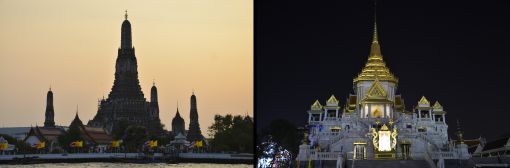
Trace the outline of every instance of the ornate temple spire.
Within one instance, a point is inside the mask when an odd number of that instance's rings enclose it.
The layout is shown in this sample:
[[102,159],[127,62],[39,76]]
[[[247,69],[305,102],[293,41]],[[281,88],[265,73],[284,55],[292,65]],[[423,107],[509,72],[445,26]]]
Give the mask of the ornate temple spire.
[[127,19],[127,11],[126,9],[125,18],[125,19],[123,23],[122,22],[121,35],[121,49],[131,49],[132,47],[132,42],[131,29],[131,25],[129,21]]
[[359,81],[374,81],[376,77],[381,81],[387,81],[397,83],[398,79],[391,73],[389,69],[386,65],[383,59],[381,49],[378,38],[377,24],[376,13],[376,3],[374,3],[374,18],[373,37],[370,49],[370,53],[367,62],[363,68],[361,73],[357,77],[353,79],[353,82],[356,83]]
[[156,88],[155,83],[153,80],[153,86],[151,88],[151,102],[155,102],[154,103],[158,102],[157,91],[157,86]]
[[137,65],[137,60],[135,54],[135,50],[132,45],[131,24],[125,15],[126,19],[123,22],[121,28],[121,46],[118,50],[118,55],[116,60],[115,71],[115,77],[114,84],[110,93],[108,96],[108,100],[113,99],[136,99],[145,101],[144,95],[139,84]]
[[47,95],[47,104],[45,114],[45,118],[44,127],[53,127],[55,126],[54,117],[53,97],[53,92],[51,90],[51,84],[48,92]]
[[193,90],[193,92],[192,95],[190,99],[190,119],[189,128],[187,136],[187,140],[191,142],[198,140],[203,140],[204,138],[202,134],[201,135],[201,131],[199,123],[199,118],[197,108],[197,102],[196,97]]

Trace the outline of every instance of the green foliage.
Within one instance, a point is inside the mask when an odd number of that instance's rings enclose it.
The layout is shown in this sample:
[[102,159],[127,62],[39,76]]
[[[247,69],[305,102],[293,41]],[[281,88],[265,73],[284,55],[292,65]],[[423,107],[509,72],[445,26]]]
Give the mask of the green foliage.
[[146,128],[142,126],[134,125],[127,127],[124,134],[124,145],[128,152],[139,152],[144,143],[148,140],[148,133]]
[[[70,146],[71,143],[75,141],[82,140],[80,131],[78,126],[71,126],[67,132],[63,134],[58,137],[58,141],[62,148],[67,151],[72,151],[75,150],[71,147]],[[85,145],[87,144],[83,143],[84,146],[83,147],[87,146]]]
[[125,131],[129,126],[130,125],[129,121],[128,121],[124,119],[122,120],[121,120],[117,123],[117,127],[116,128],[112,130],[112,134],[114,138],[115,139],[117,140],[122,138],[124,135]]
[[14,144],[17,140],[11,136],[6,134],[0,134],[0,137],[2,137],[6,140],[8,140],[6,141],[10,144]]
[[216,152],[227,151],[233,151],[242,152],[253,153],[253,135],[254,137],[253,128],[253,119],[248,116],[243,118],[241,115],[235,116],[229,114],[224,116],[218,115],[214,117],[215,122],[208,129],[209,135],[214,138],[210,140],[210,149]]
[[16,147],[18,150],[18,152],[25,152],[30,151],[32,150],[30,145],[22,140],[18,140],[15,138],[9,135],[5,134],[0,134],[0,137],[3,137],[6,141],[7,139],[8,144],[15,145],[15,149]]

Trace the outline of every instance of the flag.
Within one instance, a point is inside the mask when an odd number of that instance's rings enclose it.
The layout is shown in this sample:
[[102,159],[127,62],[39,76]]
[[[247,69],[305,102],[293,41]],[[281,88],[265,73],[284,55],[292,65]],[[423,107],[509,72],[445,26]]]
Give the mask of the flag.
[[71,143],[70,146],[71,147],[81,147],[79,148],[83,147],[83,141],[75,141]]
[[112,141],[112,142],[111,146],[115,148],[120,146],[120,141],[119,140],[116,140]]
[[198,147],[203,147],[203,141],[201,140],[197,140],[199,141],[195,141],[195,146]]
[[150,146],[152,148],[159,146],[157,145],[157,143],[158,145],[157,140],[153,140],[155,141],[150,141],[149,147]]
[[37,145],[37,149],[41,149],[45,148],[45,142],[43,142],[45,141],[41,142],[38,144]]
[[8,147],[8,143],[6,142],[4,143],[0,143],[0,150],[6,150]]

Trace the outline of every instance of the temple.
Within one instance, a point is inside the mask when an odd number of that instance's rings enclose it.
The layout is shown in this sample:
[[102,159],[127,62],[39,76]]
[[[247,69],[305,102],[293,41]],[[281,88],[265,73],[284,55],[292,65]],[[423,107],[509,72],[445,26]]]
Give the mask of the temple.
[[[345,102],[341,102],[333,95],[323,103],[316,99],[307,112],[308,118],[305,139],[300,148],[297,158],[301,165],[307,165],[320,163],[326,166],[352,165],[355,161],[361,168],[363,164],[372,165],[376,163],[387,164],[382,166],[395,167],[414,167],[410,165],[401,165],[406,164],[444,165],[445,160],[465,160],[470,158],[467,145],[463,143],[451,143],[447,132],[448,126],[445,120],[447,113],[442,105],[436,100],[433,104],[423,95],[412,110],[407,110],[401,95],[397,94],[398,78],[392,73],[384,61],[378,36],[377,25],[374,20],[373,37],[367,62],[360,72],[353,80],[353,93],[348,96]],[[379,160],[409,160],[405,162],[373,162]],[[462,140],[462,133],[458,133],[458,139]]]
[[146,100],[139,84],[137,65],[137,60],[135,54],[135,49],[132,45],[131,24],[127,18],[127,11],[121,27],[121,45],[118,51],[118,55],[116,60],[115,73],[115,79],[111,91],[106,99],[103,99],[98,102],[98,111],[94,118],[87,123],[88,126],[105,128],[110,132],[118,128],[118,123],[123,120],[125,120],[132,124],[144,126],[148,129],[150,135],[159,135],[163,133],[163,128],[159,116],[159,108],[157,100],[157,89],[154,83],[151,89],[151,102],[146,101]]
[[47,103],[45,113],[45,118],[44,127],[55,127],[54,116],[53,98],[53,92],[51,90],[51,86],[47,94]]
[[193,91],[191,98],[190,99],[190,118],[189,129],[187,133],[186,139],[191,142],[203,140],[205,139],[201,133],[200,125],[199,124],[198,118],[197,101],[195,95]]

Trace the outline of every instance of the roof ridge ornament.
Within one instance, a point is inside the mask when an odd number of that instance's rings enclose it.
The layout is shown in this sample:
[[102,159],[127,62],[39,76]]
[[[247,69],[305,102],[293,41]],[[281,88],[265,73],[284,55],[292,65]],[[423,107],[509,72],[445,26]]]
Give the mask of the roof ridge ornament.
[[125,14],[124,17],[125,15],[125,19],[126,21],[128,17],[127,10],[125,10]]
[[322,109],[322,105],[320,104],[319,100],[317,100],[312,104],[311,109],[314,110],[321,110]]
[[430,107],[430,103],[425,96],[421,96],[423,97],[419,100],[418,105],[420,107]]
[[376,77],[374,82],[372,84],[367,92],[366,96],[365,94],[365,99],[374,99],[372,98],[381,99],[385,99],[387,98],[387,94],[383,87],[381,85],[377,77]]

